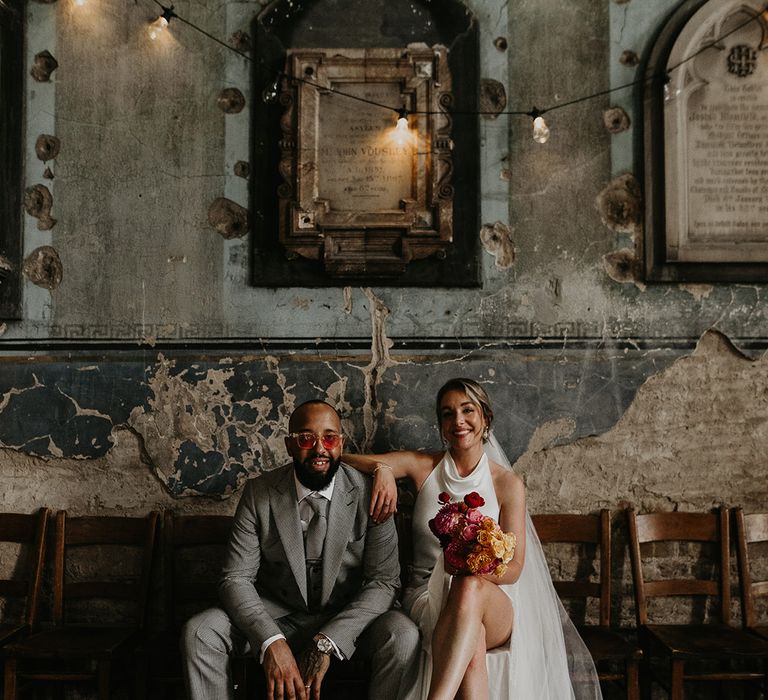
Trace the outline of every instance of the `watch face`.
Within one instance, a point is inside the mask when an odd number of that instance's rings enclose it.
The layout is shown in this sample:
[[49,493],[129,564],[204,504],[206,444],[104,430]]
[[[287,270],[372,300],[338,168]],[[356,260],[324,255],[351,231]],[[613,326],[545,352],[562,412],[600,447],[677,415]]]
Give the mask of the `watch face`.
[[329,639],[325,637],[319,637],[316,642],[317,648],[320,652],[327,654],[331,654],[333,649],[332,645]]

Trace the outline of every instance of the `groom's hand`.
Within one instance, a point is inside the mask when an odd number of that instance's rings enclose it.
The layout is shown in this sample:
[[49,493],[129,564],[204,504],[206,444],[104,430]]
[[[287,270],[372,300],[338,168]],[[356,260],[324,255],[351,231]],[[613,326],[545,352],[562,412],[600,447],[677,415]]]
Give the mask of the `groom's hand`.
[[264,654],[263,667],[267,682],[267,700],[286,700],[291,699],[308,700],[308,693],[297,665],[296,660],[287,643],[284,639],[278,639],[269,645]]
[[299,655],[298,666],[304,680],[303,684],[308,691],[308,700],[319,700],[322,682],[330,664],[330,655],[319,651],[314,644],[308,647]]

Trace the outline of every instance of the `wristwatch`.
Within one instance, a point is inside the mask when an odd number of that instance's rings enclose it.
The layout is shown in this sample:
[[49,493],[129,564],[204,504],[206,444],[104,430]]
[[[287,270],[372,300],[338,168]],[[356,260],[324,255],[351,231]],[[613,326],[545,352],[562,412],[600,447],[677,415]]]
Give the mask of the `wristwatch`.
[[329,655],[333,654],[333,645],[330,639],[324,635],[318,632],[313,638],[313,640],[316,644],[316,648],[322,653]]

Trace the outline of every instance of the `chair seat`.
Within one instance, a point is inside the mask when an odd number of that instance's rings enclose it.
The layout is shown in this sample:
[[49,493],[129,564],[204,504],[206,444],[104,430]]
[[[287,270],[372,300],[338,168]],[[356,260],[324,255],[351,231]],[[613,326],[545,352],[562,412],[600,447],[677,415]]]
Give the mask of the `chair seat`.
[[646,625],[641,630],[641,634],[649,636],[651,642],[655,642],[667,649],[673,658],[684,659],[708,658],[713,659],[731,659],[735,657],[750,658],[768,658],[768,641],[739,629],[723,625]]
[[579,632],[594,661],[613,661],[638,660],[642,658],[642,651],[639,647],[628,642],[623,636],[607,627],[599,626],[584,626],[579,628]]
[[4,624],[0,624],[0,644],[5,644],[21,634],[27,629],[27,625],[23,624],[16,624],[6,623]]
[[108,659],[122,652],[123,648],[138,637],[138,632],[135,628],[115,627],[63,627],[35,633],[20,641],[7,645],[3,650],[5,657],[20,659],[58,659],[62,660],[87,658],[96,659]]

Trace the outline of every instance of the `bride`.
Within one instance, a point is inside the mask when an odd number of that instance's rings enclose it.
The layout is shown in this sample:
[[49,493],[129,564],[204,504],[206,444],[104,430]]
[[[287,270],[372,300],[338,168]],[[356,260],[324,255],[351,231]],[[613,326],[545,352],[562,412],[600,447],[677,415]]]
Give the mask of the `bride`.
[[[403,597],[403,608],[421,628],[424,651],[420,678],[410,697],[437,700],[492,698],[502,700],[594,700],[602,698],[592,659],[556,596],[539,541],[526,510],[524,484],[512,469],[492,433],[493,413],[488,395],[481,385],[470,379],[456,378],[447,382],[436,395],[437,417],[446,452],[397,451],[379,455],[343,455],[344,462],[376,477],[370,512],[379,521],[394,512],[397,495],[395,479],[410,477],[418,492],[413,515],[413,570]],[[496,520],[504,531],[515,533],[517,544],[514,556],[503,576],[455,576],[443,559],[439,542],[427,525],[440,506],[438,495],[446,491],[454,501],[474,491],[480,494],[486,503],[479,510]]]

